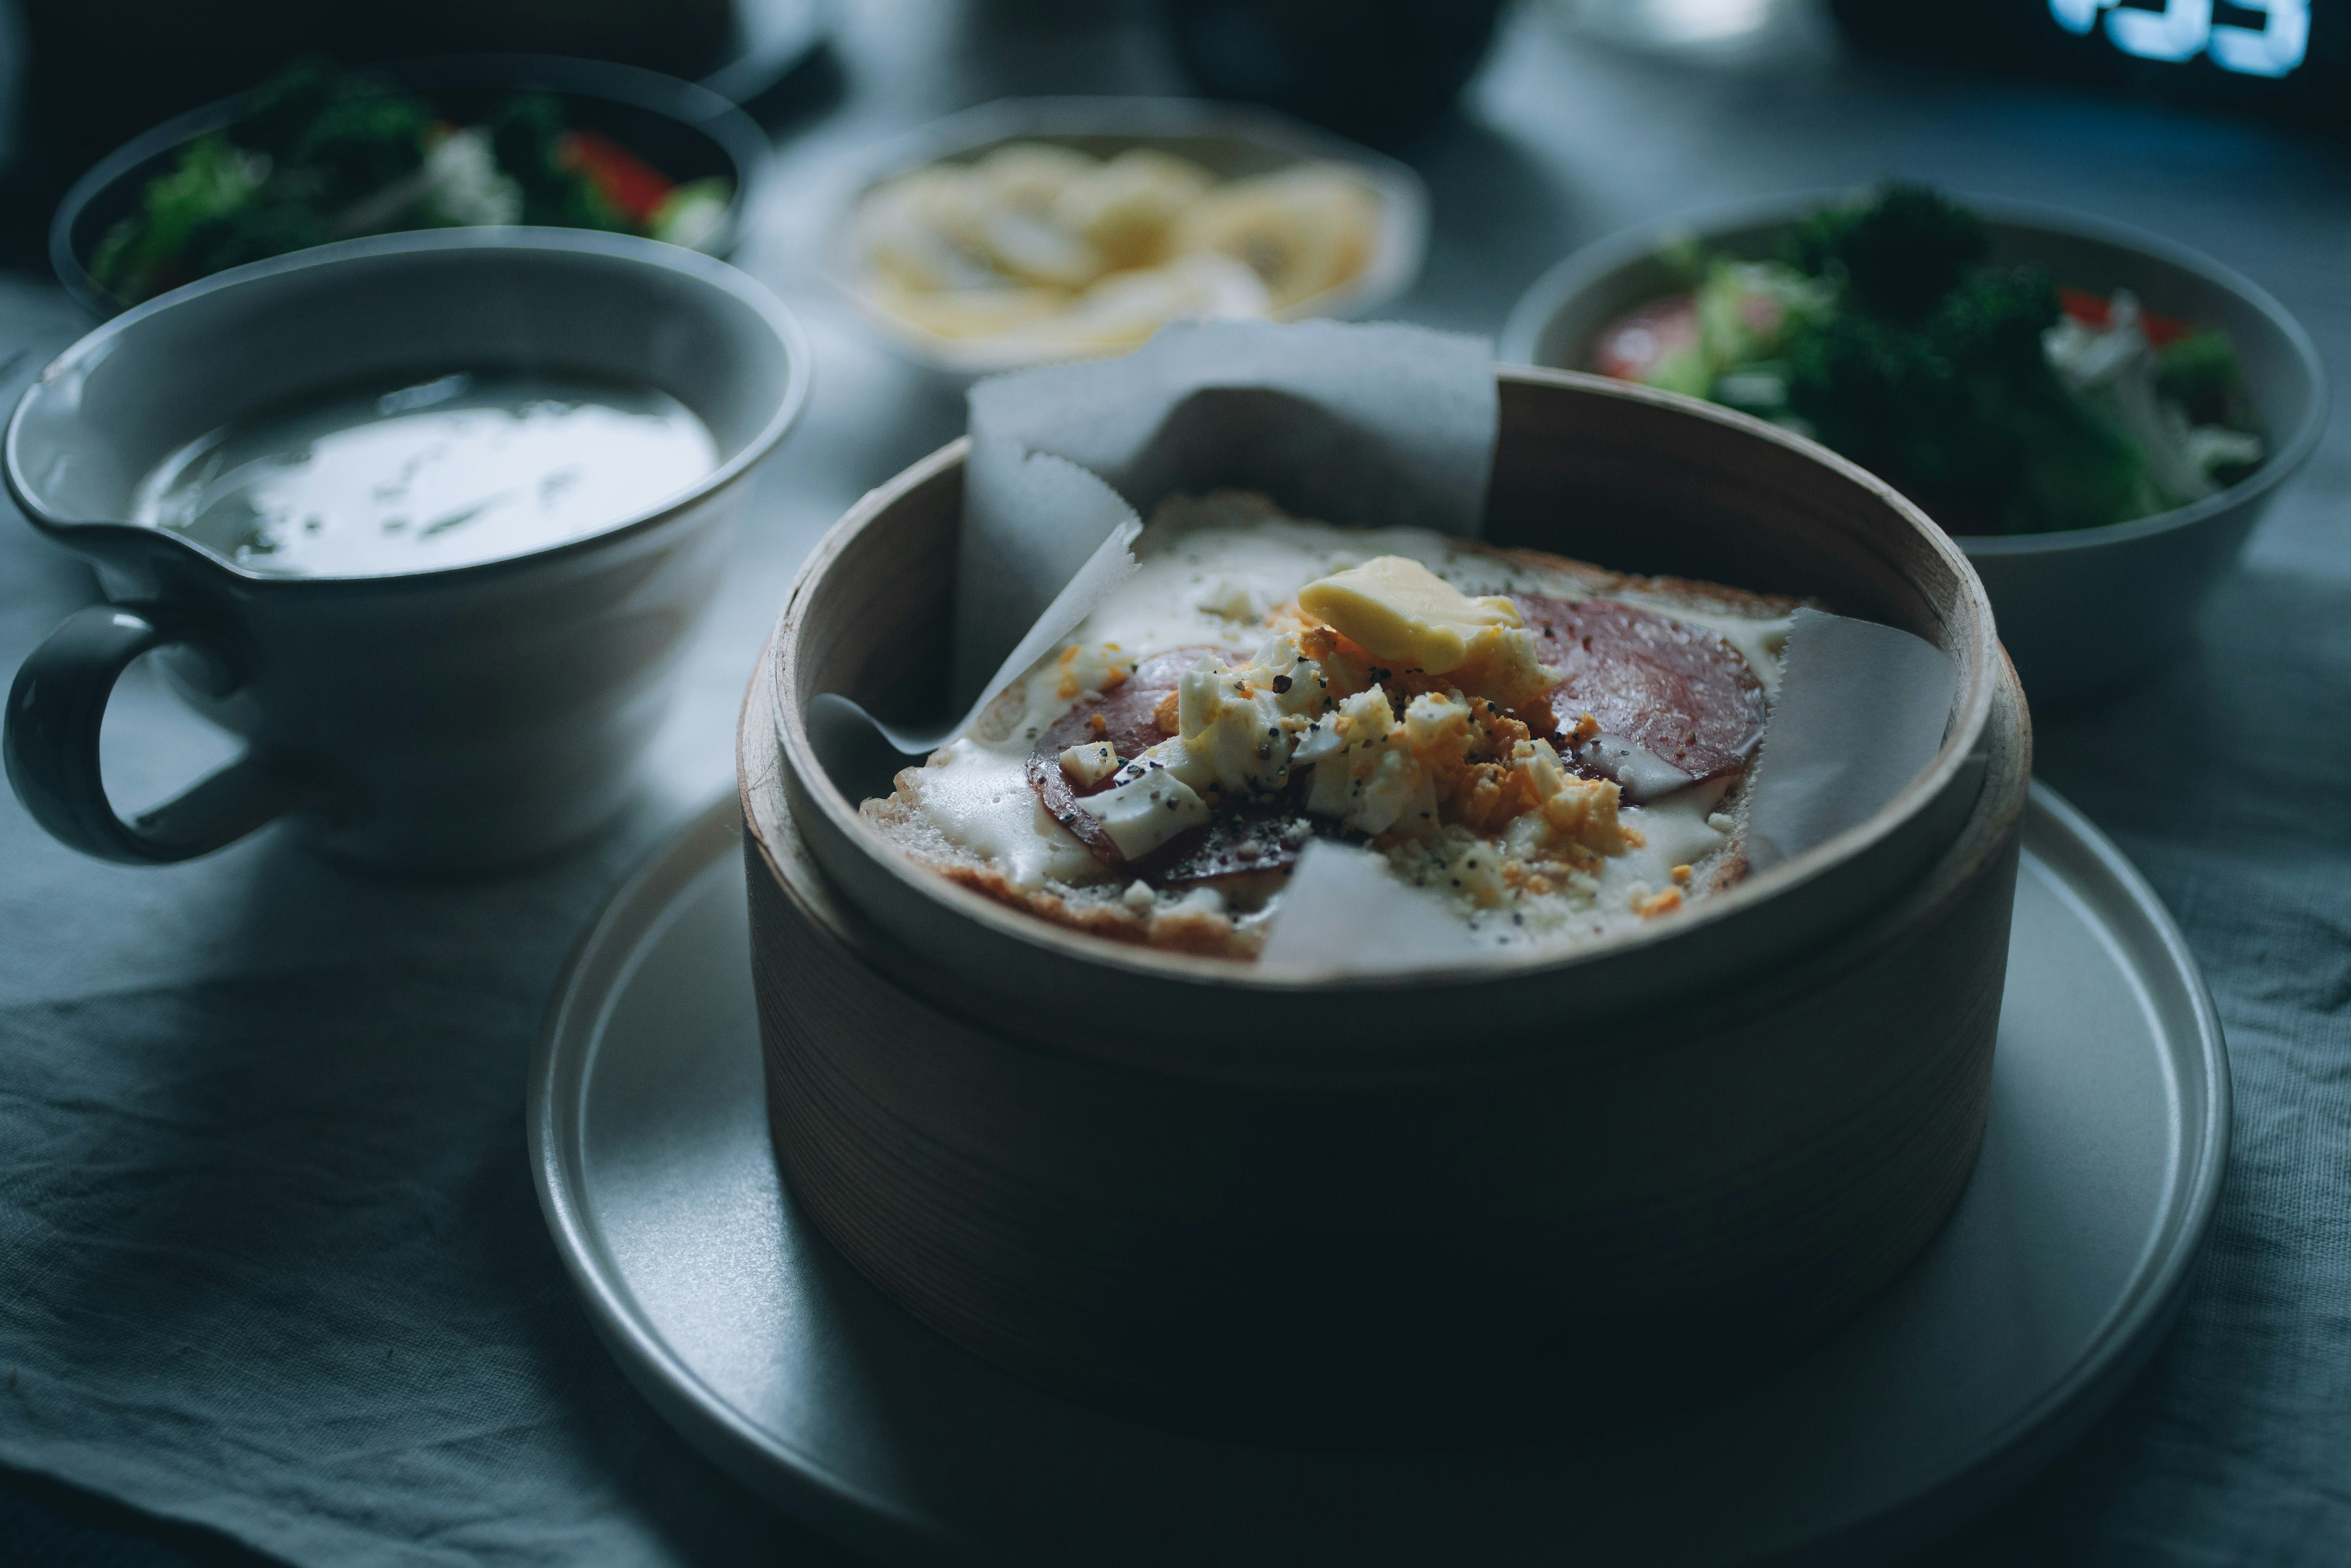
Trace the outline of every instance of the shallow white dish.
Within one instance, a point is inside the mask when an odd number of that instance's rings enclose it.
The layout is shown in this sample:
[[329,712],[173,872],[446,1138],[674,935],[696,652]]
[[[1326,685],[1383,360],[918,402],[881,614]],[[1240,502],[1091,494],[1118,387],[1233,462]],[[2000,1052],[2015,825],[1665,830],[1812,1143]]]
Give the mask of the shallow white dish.
[[2068,805],[2036,786],[2028,815],[1990,1124],[1977,1172],[1951,1220],[1914,1266],[1853,1324],[1816,1352],[1711,1405],[1548,1445],[1421,1454],[1329,1454],[1244,1448],[1139,1427],[1043,1393],[952,1346],[883,1299],[824,1242],[782,1192],[768,1131],[735,800],[716,802],[625,883],[583,940],[552,999],[528,1092],[528,1141],[544,1215],[598,1330],[640,1391],[714,1459],[792,1514],[889,1561],[1550,1562],[1570,1542],[1587,1559],[1726,1564],[1783,1552],[1811,1561],[1864,1559],[1923,1539],[1985,1507],[2061,1452],[2140,1366],[2168,1324],[2219,1189],[2230,1130],[2229,1082],[2219,1021],[2179,931],[2129,864]]
[[1263,173],[1301,163],[1327,162],[1344,167],[1377,193],[1380,214],[1372,254],[1360,274],[1338,286],[1276,313],[1274,319],[1366,317],[1409,289],[1419,275],[1428,242],[1429,195],[1417,173],[1396,160],[1273,111],[1246,105],[1199,99],[1073,96],[998,99],[921,127],[874,150],[828,204],[812,259],[839,304],[903,356],[955,382],[1039,362],[1036,354],[999,339],[950,340],[925,330],[873,303],[857,284],[862,264],[850,232],[857,204],[872,187],[897,174],[937,162],[965,162],[1005,142],[1036,141],[1069,145],[1101,158],[1134,147],[1150,147],[1193,160],[1221,180]]

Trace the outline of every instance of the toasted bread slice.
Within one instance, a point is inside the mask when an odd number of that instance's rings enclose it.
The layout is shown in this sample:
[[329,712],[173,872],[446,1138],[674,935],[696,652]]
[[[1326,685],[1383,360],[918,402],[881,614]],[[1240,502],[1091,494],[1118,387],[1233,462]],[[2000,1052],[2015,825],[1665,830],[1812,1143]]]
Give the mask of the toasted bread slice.
[[[1467,594],[1510,596],[1550,650],[1544,664],[1576,669],[1543,710],[1481,714],[1484,779],[1498,786],[1511,737],[1553,734],[1587,790],[1604,780],[1612,819],[1618,800],[1605,742],[1667,766],[1665,793],[1622,814],[1633,846],[1614,858],[1539,861],[1450,822],[1439,841],[1385,831],[1346,835],[1384,850],[1404,878],[1461,904],[1465,918],[1498,943],[1584,940],[1659,916],[1742,878],[1744,773],[1795,601],[1703,581],[1623,573],[1547,552],[1494,547],[1416,530],[1350,531],[1290,518],[1260,495],[1228,491],[1165,502],[1136,547],[1145,569],[1076,632],[1071,645],[998,696],[968,735],[897,778],[893,793],[860,808],[874,830],[932,871],[1051,922],[1112,939],[1247,960],[1259,950],[1290,871],[1308,835],[1335,833],[1335,821],[1306,812],[1299,788],[1280,800],[1220,799],[1199,827],[1130,862],[1091,815],[1073,810],[1072,784],[1058,771],[1064,745],[1107,745],[1127,764],[1172,727],[1177,673],[1217,653],[1238,669],[1268,637],[1303,624],[1293,601],[1305,582],[1372,555],[1408,555]],[[1752,733],[1740,747],[1680,741],[1686,710]],[[1397,720],[1412,693],[1445,690],[1445,677],[1376,669],[1395,689]],[[1646,722],[1643,693],[1661,692],[1657,722]],[[1603,733],[1595,711],[1638,742]],[[1105,787],[1091,767],[1079,792]],[[1746,707],[1726,715],[1730,686]],[[1692,846],[1687,862],[1667,854],[1674,844]]]

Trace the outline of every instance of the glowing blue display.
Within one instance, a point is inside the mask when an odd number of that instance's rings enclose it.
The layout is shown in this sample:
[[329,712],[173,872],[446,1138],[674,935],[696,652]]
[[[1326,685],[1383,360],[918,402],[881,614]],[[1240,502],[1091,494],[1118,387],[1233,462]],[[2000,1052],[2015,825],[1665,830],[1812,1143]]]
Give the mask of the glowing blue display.
[[2258,28],[2212,20],[2213,0],[2167,0],[2160,9],[2125,8],[2113,0],[2049,0],[2051,16],[2064,30],[2082,37],[2090,34],[2104,16],[2105,37],[2121,51],[2141,58],[2170,62],[2187,61],[2202,52],[2224,70],[2274,78],[2283,77],[2302,64],[2306,52],[2309,29],[2309,0],[2234,0],[2232,10],[2261,13],[2264,22]]

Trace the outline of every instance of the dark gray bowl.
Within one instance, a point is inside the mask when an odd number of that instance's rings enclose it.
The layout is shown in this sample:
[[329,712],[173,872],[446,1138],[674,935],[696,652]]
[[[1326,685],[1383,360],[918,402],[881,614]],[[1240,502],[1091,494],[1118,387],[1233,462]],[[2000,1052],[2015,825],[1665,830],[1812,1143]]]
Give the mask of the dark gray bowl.
[[[633,67],[606,61],[517,55],[483,54],[401,61],[365,68],[367,73],[462,112],[476,112],[507,93],[538,90],[560,99],[575,123],[603,132],[679,183],[707,176],[726,176],[734,187],[724,222],[703,249],[722,258],[733,252],[748,197],[768,164],[766,136],[742,110],[707,88]],[[99,283],[87,268],[108,231],[138,204],[150,181],[172,169],[187,142],[241,122],[253,112],[255,93],[247,92],[197,108],[146,131],[93,165],[68,191],[51,221],[48,246],[52,267],[68,292],[101,319],[124,311],[131,304]]]
[[[2229,335],[2241,361],[2269,454],[2252,476],[2215,496],[2184,507],[2108,527],[2033,535],[1958,538],[1988,590],[2004,643],[2034,703],[2058,704],[2096,695],[2141,674],[2191,639],[2195,616],[2215,585],[2230,570],[2274,490],[2306,460],[2323,434],[2327,411],[2324,371],[2307,334],[2272,296],[2220,263],[2139,230],[2037,206],[1968,198],[1966,204],[1986,217],[1997,262],[2039,266],[2061,283],[2103,293],[2126,287],[2151,308]],[[1845,193],[1810,192],[1719,210],[1600,241],[1572,255],[1539,279],[1512,312],[1500,349],[1503,361],[1583,370],[1598,329],[1621,312],[1682,287],[1657,253],[1669,243],[1693,237],[1708,249],[1740,257],[1768,257],[1795,221]]]

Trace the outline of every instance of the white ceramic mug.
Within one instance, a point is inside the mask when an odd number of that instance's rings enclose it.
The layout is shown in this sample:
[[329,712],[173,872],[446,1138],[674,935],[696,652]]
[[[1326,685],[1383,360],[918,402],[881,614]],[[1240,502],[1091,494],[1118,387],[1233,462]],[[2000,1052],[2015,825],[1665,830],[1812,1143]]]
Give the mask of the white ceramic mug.
[[[5,470],[10,495],[41,532],[94,563],[109,601],[72,615],[20,669],[6,709],[5,767],[21,800],[53,836],[89,853],[127,862],[172,862],[206,852],[290,811],[326,853],[373,867],[455,873],[536,859],[586,836],[622,809],[692,630],[716,587],[747,475],[789,428],[808,389],[810,357],[798,326],[767,290],[723,263],[653,241],[565,230],[465,228],[353,240],[244,267],[172,293],[105,324],[60,355],[26,392],[7,427]],[[714,437],[718,465],[687,491],[590,535],[498,559],[381,576],[288,577],[255,572],[180,534],[129,522],[138,483],[183,444],[248,412],[358,382],[461,370],[559,370],[659,388],[692,410]],[[186,700],[250,742],[245,757],[162,807],[127,821],[109,805],[98,766],[99,725],[115,680],[132,659],[154,648]]]

